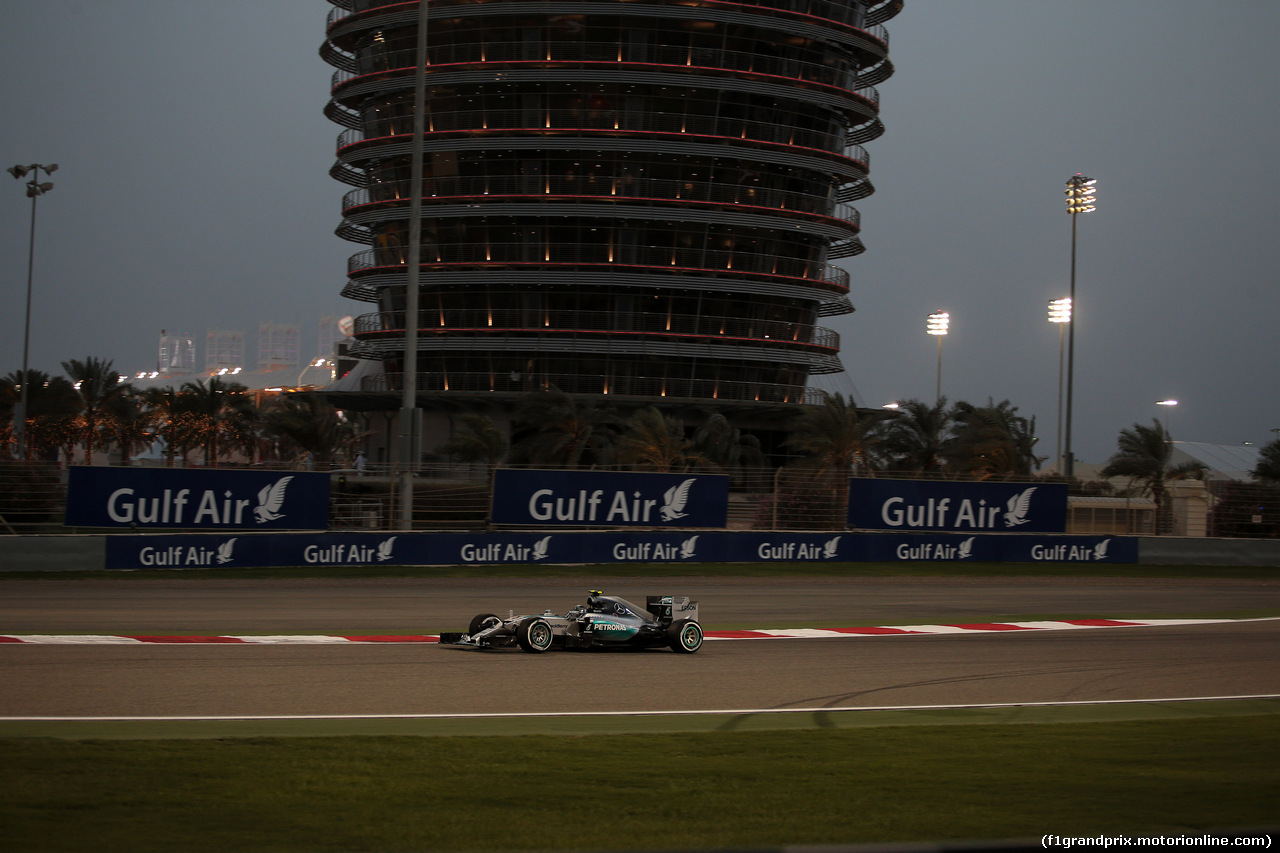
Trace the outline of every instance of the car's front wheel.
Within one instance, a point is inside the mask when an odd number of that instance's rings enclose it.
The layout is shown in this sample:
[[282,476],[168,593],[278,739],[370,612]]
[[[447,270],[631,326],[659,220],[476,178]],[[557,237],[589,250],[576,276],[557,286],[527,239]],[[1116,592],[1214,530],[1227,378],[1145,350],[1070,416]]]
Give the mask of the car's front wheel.
[[699,623],[691,620],[682,620],[671,625],[667,632],[668,643],[673,650],[680,653],[693,653],[698,651],[703,643],[704,635]]
[[529,617],[521,622],[517,630],[517,640],[521,648],[526,652],[535,653],[545,652],[551,647],[554,636],[551,626],[546,620],[540,617]]
[[477,614],[471,621],[467,633],[472,636],[488,628],[501,624],[501,619],[497,616],[493,614]]

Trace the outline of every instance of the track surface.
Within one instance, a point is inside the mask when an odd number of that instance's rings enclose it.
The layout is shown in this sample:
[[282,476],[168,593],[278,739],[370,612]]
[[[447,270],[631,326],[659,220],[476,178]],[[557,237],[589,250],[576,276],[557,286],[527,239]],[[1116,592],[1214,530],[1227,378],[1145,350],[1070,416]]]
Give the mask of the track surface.
[[[402,714],[686,710],[1120,700],[1280,693],[1280,621],[1187,626],[820,640],[709,643],[695,656],[667,652],[522,654],[421,645],[263,646],[74,646],[0,645],[0,716],[114,716]],[[203,581],[11,581],[0,584],[0,634],[419,634],[462,629],[476,612],[561,612],[584,595],[581,581],[553,578],[533,580]],[[1074,579],[663,579],[605,578],[595,585],[631,598],[653,593],[688,594],[701,600],[703,619],[712,628],[918,624],[1090,616],[1128,619],[1280,608],[1280,582]]]

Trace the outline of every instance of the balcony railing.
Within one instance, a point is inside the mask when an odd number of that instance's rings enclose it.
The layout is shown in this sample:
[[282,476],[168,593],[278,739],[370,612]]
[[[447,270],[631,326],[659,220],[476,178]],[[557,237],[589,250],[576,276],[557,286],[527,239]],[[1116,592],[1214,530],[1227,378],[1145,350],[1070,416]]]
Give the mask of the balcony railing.
[[[592,42],[545,40],[530,41],[450,43],[434,45],[429,49],[429,65],[436,70],[453,65],[506,65],[544,67],[548,63],[604,63],[621,66],[681,68],[691,70],[757,75],[833,88],[859,100],[869,100],[864,93],[868,90],[857,67],[821,63],[744,51],[657,44],[631,45],[620,42]],[[417,65],[416,49],[391,50],[383,48],[360,53],[355,56],[355,70],[337,69],[331,77],[331,89],[335,97],[341,97],[340,88],[353,81],[371,75],[411,75]],[[870,112],[876,112],[876,102],[869,101]]]
[[[707,2],[708,7],[746,7],[769,12],[781,12],[795,14],[857,29],[879,42],[887,50],[889,37],[887,31],[878,24],[867,24],[858,17],[860,11],[856,5],[840,0],[772,0],[768,3],[757,0],[734,0],[734,2]],[[330,9],[327,18],[326,30],[330,29],[337,23],[352,15],[383,9],[390,11],[401,10],[413,4],[388,0],[353,0],[338,8]],[[873,10],[889,4],[880,2]],[[882,19],[886,20],[893,15],[882,15]],[[442,2],[441,7],[451,8]]]
[[[631,268],[702,275],[720,273],[804,280],[837,292],[848,293],[848,273],[838,267],[770,254],[707,248],[682,248],[624,245],[615,242],[567,243],[531,239],[527,242],[488,243],[483,241],[445,244],[423,242],[421,268],[463,267],[472,269],[495,268],[530,268],[552,266]],[[383,272],[407,265],[408,246],[388,246],[358,252],[348,259],[348,277]]]
[[[852,161],[865,172],[869,166],[868,152],[860,145],[847,143],[845,130],[830,132],[800,128],[790,122],[714,116],[715,104],[707,104],[708,114],[698,114],[696,99],[687,111],[676,113],[638,109],[600,110],[559,107],[502,108],[487,110],[429,111],[425,117],[425,130],[429,133],[500,133],[504,132],[595,131],[712,137],[727,143],[739,140],[789,146],[842,157]],[[349,129],[340,134],[337,143],[339,153],[351,146],[375,139],[384,142],[396,137],[408,138],[412,132],[412,116],[400,115],[368,123],[363,129]]]
[[[602,394],[620,397],[667,398],[730,402],[801,403],[821,403],[825,393],[799,385],[707,378],[689,378],[638,376],[619,377],[599,374],[529,373],[499,371],[483,372],[454,372],[420,371],[415,375],[419,392],[484,393],[520,394],[554,387],[568,394]],[[403,374],[387,373],[363,377],[360,390],[367,391],[397,392],[403,390]]]
[[[855,207],[825,197],[758,186],[754,184],[727,184],[663,179],[585,175],[579,176],[448,177],[427,179],[423,185],[423,202],[443,202],[474,201],[515,197],[549,201],[555,198],[572,198],[592,197],[646,201],[743,206],[832,217],[859,228],[861,216]],[[344,215],[350,215],[365,207],[377,205],[408,206],[412,185],[409,181],[392,181],[346,193],[342,204]]]
[[[554,335],[595,332],[623,335],[661,335],[749,340],[772,344],[799,344],[839,351],[840,335],[829,328],[786,321],[674,314],[640,311],[600,311],[480,308],[467,309],[422,309],[419,314],[419,330],[425,334],[501,331]],[[395,311],[364,314],[355,319],[356,336],[402,335],[405,327],[405,312]]]

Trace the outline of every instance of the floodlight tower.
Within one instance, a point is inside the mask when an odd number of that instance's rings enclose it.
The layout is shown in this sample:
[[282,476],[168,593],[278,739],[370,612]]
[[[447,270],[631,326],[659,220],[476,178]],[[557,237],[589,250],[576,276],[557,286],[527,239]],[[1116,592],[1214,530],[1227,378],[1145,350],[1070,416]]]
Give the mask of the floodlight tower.
[[[1095,210],[1095,180],[1078,173],[1066,181],[1066,211],[1071,217],[1070,299],[1074,310],[1075,301],[1077,222],[1077,215]],[[1072,424],[1074,369],[1074,344],[1076,321],[1069,323],[1067,347],[1068,353],[1067,381],[1063,468],[1063,473],[1069,477],[1074,475],[1074,457],[1072,449]]]
[[942,341],[943,336],[948,335],[949,323],[949,313],[938,311],[928,315],[927,322],[927,334],[937,337],[938,345],[936,402],[941,402]]
[[26,184],[26,194],[32,200],[28,268],[24,325],[20,396],[18,407],[14,411],[14,431],[19,459],[26,459],[26,423],[29,395],[28,391],[29,347],[36,218],[36,203],[38,197],[50,191],[55,186],[51,181],[40,182],[40,171],[48,175],[57,170],[57,164],[32,164],[28,166],[16,165],[7,170],[16,180],[33,173],[33,177]]
[[1065,325],[1071,323],[1071,299],[1067,297],[1049,301],[1048,307],[1048,322],[1059,325],[1060,339],[1057,400],[1057,433],[1055,453],[1055,463],[1060,474],[1063,469],[1062,453],[1063,383]]

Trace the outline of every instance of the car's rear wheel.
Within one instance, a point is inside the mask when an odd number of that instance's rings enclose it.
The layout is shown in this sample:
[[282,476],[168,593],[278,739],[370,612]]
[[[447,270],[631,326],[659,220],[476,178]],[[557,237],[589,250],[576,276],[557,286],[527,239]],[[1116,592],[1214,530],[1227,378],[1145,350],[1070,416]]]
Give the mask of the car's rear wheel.
[[667,632],[668,643],[673,650],[680,653],[693,653],[698,651],[703,643],[704,637],[703,631],[698,622],[690,620],[682,620],[672,624]]
[[525,652],[538,653],[544,652],[550,648],[553,642],[554,634],[550,624],[544,619],[540,617],[530,617],[521,622],[517,630],[517,640],[520,646]]
[[467,633],[472,636],[488,628],[501,624],[501,619],[497,616],[493,614],[479,614],[471,619]]

